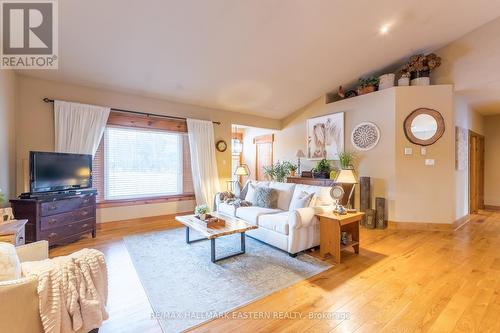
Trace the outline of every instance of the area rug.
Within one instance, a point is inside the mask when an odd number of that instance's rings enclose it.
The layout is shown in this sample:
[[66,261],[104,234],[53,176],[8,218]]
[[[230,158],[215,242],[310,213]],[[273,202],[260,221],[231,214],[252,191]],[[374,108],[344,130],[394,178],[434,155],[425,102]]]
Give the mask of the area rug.
[[[125,243],[133,263],[154,311],[153,318],[157,318],[164,332],[180,332],[223,315],[228,312],[328,269],[332,266],[307,254],[299,254],[295,259],[283,252],[251,238],[247,237],[245,254],[214,263],[210,262],[210,244],[208,240],[189,244],[185,243],[185,228],[178,228],[159,232],[129,236],[125,237]],[[217,258],[239,250],[240,242],[240,234],[219,237],[216,241]],[[202,237],[193,230],[190,234],[190,240]]]

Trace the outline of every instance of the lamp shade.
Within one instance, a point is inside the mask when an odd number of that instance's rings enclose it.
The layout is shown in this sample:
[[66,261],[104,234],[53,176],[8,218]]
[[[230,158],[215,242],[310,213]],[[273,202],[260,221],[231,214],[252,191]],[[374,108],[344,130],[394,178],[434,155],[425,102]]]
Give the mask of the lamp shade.
[[357,184],[356,176],[355,175],[353,171],[354,170],[341,170],[336,180],[337,183],[348,184]]
[[299,158],[303,158],[306,157],[306,156],[303,151],[304,150],[300,149],[296,151],[296,155],[295,156]]
[[250,173],[248,166],[245,164],[240,164],[236,169],[234,173],[234,175],[241,176],[248,176]]

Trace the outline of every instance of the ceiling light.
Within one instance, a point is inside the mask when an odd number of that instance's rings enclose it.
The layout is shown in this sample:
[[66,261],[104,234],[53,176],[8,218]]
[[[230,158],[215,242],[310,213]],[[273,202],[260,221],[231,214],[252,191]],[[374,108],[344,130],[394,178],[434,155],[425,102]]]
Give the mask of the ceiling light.
[[379,32],[380,34],[384,35],[388,33],[390,29],[390,24],[385,24],[380,27]]

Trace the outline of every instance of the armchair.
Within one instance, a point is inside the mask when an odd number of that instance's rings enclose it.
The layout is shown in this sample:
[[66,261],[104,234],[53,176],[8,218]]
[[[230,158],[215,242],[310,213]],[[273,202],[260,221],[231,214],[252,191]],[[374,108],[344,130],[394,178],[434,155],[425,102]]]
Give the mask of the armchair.
[[[0,281],[0,332],[32,333],[44,331],[40,317],[39,308],[39,299],[37,291],[38,283],[36,277],[24,277],[16,280],[6,281]],[[16,251],[19,258],[20,262],[37,261],[48,259],[49,245],[47,241],[41,241],[16,247]],[[98,329],[90,331],[93,333],[97,333]],[[81,333],[87,332],[77,332]]]

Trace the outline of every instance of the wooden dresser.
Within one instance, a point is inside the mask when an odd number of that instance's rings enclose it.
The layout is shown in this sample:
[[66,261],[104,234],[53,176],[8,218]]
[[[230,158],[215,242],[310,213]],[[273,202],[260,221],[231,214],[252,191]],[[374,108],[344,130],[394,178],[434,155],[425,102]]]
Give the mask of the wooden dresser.
[[[342,200],[341,204],[346,206],[349,194],[353,185],[349,184],[340,184],[331,179],[312,178],[302,177],[287,177],[287,183],[294,183],[307,185],[322,186],[332,186],[339,185],[343,187],[345,194]],[[355,196],[353,192],[353,195],[351,199],[351,204],[354,208],[354,198]]]
[[96,235],[96,201],[95,194],[84,194],[64,197],[49,197],[41,199],[14,199],[10,201],[14,212],[14,216],[18,219],[28,219],[25,229],[26,239],[27,243],[43,240],[49,241],[49,246],[68,243],[76,240],[86,233],[91,233],[94,238]]

